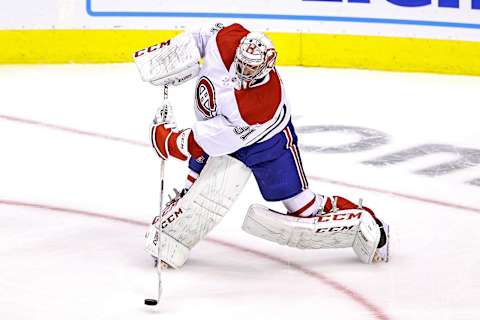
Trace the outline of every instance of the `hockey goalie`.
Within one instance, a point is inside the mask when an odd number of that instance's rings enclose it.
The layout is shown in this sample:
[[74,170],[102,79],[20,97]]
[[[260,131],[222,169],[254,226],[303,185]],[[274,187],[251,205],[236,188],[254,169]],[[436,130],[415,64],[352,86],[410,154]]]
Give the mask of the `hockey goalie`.
[[[309,187],[302,163],[295,128],[291,119],[291,107],[286,98],[283,84],[275,65],[277,53],[270,39],[262,33],[251,32],[238,23],[226,27],[218,24],[208,31],[185,32],[162,44],[136,52],[134,58],[143,80],[159,85],[178,85],[188,80],[196,78],[194,107],[197,120],[191,128],[178,129],[170,105],[167,100],[157,112],[151,131],[152,144],[158,156],[165,160],[175,158],[188,162],[190,172],[187,176],[185,186],[161,211],[162,218],[155,217],[146,235],[146,252],[157,257],[158,233],[161,228],[161,262],[177,269],[185,263],[192,248],[216,226],[230,209],[252,173],[265,201],[282,201],[285,212],[278,212],[258,204],[252,204],[246,214],[242,228],[251,235],[281,244],[303,249],[342,248],[351,247],[362,263],[389,261],[389,226],[377,217],[371,209],[341,197],[314,193]],[[203,57],[203,65],[198,64]]]

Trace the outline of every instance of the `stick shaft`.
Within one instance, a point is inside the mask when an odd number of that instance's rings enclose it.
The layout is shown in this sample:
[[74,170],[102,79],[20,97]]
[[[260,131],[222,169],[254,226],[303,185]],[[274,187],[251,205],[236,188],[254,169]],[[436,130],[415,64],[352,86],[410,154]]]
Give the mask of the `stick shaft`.
[[[163,219],[162,214],[163,205],[164,189],[164,180],[165,164],[165,160],[161,159],[160,168],[160,193],[159,212],[160,210],[159,217],[158,237],[157,258],[157,264],[156,269],[158,277],[158,302],[160,299],[163,291],[161,271],[162,266],[161,245],[161,239]],[[168,85],[164,85],[164,101],[168,99]],[[166,117],[166,114],[163,115]]]

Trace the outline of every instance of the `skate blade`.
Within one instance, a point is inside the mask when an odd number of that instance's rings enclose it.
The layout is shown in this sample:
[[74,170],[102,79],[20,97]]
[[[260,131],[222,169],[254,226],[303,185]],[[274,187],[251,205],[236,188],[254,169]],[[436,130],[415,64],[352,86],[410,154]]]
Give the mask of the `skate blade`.
[[[170,265],[163,261],[161,261],[160,269],[164,270],[170,268]],[[158,265],[158,259],[156,257],[152,256],[152,257],[154,260],[154,267],[156,268]]]
[[376,263],[383,262],[387,263],[390,259],[390,247],[389,249],[390,243],[390,229],[389,225],[385,224],[383,225],[386,235],[387,239],[386,243],[383,247],[376,250],[374,256],[372,260],[372,262]]

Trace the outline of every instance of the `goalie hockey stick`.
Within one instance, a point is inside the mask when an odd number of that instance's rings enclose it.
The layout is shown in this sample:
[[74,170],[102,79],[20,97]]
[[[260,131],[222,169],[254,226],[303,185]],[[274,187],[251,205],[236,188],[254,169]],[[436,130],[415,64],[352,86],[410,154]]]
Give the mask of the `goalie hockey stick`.
[[[144,301],[145,305],[149,305],[152,306],[157,305],[160,300],[162,293],[163,289],[162,282],[162,274],[161,244],[162,222],[163,222],[162,211],[163,206],[164,186],[164,180],[165,160],[161,159],[160,168],[160,197],[159,208],[160,212],[159,213],[158,225],[157,254],[156,271],[158,278],[158,292],[157,299],[145,299]],[[164,85],[164,101],[168,100],[168,85]],[[167,115],[165,112],[162,116],[162,120],[166,119]]]

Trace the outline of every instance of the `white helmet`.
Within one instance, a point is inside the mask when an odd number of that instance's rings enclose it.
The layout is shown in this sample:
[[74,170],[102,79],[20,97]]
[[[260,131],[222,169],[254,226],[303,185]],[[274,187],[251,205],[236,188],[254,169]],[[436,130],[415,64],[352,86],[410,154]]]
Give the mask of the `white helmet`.
[[251,32],[241,40],[236,52],[234,60],[235,70],[236,75],[240,81],[245,82],[261,79],[267,75],[274,67],[277,55],[272,42],[264,33]]

